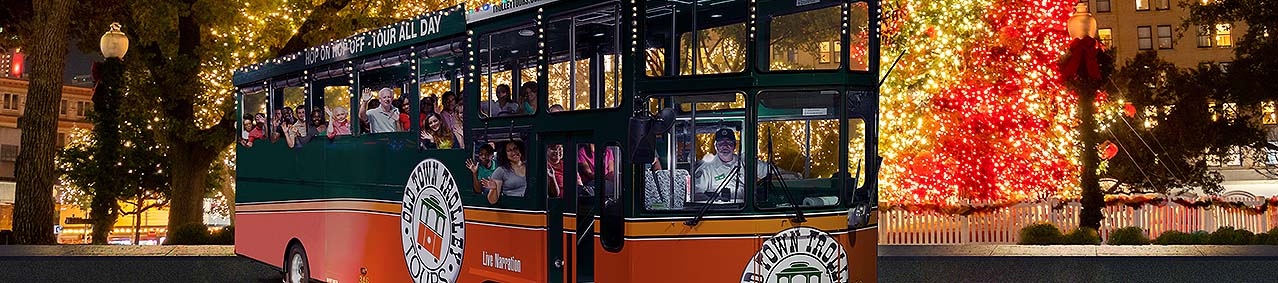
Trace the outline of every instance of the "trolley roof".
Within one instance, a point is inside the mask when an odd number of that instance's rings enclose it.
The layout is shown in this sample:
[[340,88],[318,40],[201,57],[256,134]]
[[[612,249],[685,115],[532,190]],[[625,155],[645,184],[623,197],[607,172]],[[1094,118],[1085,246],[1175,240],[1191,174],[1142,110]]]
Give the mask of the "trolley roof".
[[341,39],[336,40],[295,53],[257,63],[240,68],[233,74],[233,81],[236,86],[264,80],[282,74],[296,72],[337,62],[407,47],[442,38],[464,33],[466,29],[466,19],[464,5],[457,6],[421,15],[414,18]]
[[467,24],[480,22],[513,13],[537,8],[557,0],[507,0],[500,4],[487,4],[470,9],[466,8],[464,4],[425,14],[403,21],[373,30],[305,49],[300,52],[279,57],[243,67],[234,72],[233,81],[236,86],[261,81],[276,75],[297,72],[315,67],[414,45],[463,33],[465,32]]

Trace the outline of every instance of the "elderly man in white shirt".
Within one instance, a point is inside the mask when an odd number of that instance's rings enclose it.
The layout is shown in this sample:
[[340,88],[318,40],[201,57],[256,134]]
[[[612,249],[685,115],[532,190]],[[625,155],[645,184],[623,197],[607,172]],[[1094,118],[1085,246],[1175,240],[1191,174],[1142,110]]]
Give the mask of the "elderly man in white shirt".
[[361,120],[368,121],[370,127],[371,133],[381,133],[394,132],[400,129],[399,120],[400,112],[392,106],[393,92],[390,88],[383,88],[378,91],[379,107],[372,109],[363,109],[367,107],[366,100],[359,103],[362,109],[359,113]]

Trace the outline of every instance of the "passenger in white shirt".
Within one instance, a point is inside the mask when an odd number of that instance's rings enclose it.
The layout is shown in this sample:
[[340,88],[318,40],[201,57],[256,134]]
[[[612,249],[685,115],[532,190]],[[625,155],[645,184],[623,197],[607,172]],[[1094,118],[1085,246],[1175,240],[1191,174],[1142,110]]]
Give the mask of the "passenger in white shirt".
[[[728,193],[719,197],[717,201],[744,202],[744,195],[745,181],[744,173],[734,169],[740,165],[741,158],[736,152],[738,143],[733,130],[727,128],[723,128],[716,131],[714,141],[715,154],[706,156],[703,160],[702,164],[697,167],[693,177],[695,197],[699,199],[705,196],[707,192],[714,192],[722,186]],[[760,179],[768,175],[767,164],[761,161],[756,164],[756,177]],[[737,171],[735,178],[729,179],[729,175],[734,174],[733,171]],[[707,200],[714,197],[706,197]]]
[[[381,133],[394,132],[401,128],[399,124],[400,111],[392,106],[393,92],[390,88],[382,88],[378,93],[379,107],[372,109],[363,109],[359,112],[361,120],[368,121],[370,127],[371,133]],[[366,100],[360,103],[361,108],[367,108]]]

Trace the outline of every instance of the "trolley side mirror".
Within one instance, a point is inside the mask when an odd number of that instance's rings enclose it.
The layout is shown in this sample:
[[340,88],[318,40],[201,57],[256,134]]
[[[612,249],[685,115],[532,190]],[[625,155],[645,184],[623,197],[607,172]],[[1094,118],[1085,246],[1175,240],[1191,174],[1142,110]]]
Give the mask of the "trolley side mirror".
[[659,134],[668,133],[675,123],[675,111],[671,108],[664,108],[655,115],[650,115],[645,111],[637,111],[634,116],[630,118],[629,123],[628,139],[632,154],[631,162],[634,164],[646,164],[651,163],[655,156],[656,147],[655,136]]

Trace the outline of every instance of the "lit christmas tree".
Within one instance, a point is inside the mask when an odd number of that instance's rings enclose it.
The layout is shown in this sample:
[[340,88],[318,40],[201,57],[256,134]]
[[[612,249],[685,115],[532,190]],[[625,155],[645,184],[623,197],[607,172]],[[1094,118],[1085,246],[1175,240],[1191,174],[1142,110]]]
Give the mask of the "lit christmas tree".
[[892,0],[884,2],[882,70],[888,70],[898,55],[904,54],[882,86],[881,155],[885,158],[881,201],[896,205],[949,207],[994,205],[1052,197],[1076,197],[1078,166],[1074,111],[1076,99],[1060,82],[1057,63],[1065,51],[1069,39],[1066,24],[1076,1],[1037,1],[1009,0],[988,2]]

